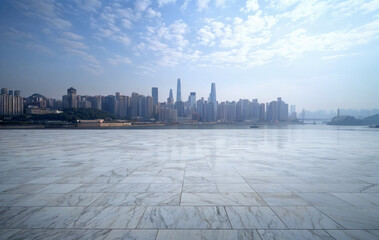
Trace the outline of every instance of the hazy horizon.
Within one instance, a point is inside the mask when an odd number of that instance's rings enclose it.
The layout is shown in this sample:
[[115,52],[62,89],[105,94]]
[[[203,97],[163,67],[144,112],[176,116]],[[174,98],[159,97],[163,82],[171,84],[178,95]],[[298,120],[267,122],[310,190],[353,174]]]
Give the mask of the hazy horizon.
[[36,93],[59,99],[71,86],[77,89],[79,95],[107,95],[119,92],[127,96],[134,92],[151,96],[151,87],[159,87],[159,101],[166,101],[170,87],[176,93],[176,79],[181,77],[182,99],[187,100],[189,93],[195,90],[197,98],[208,97],[212,82],[216,83],[218,102],[257,98],[261,102],[270,102],[280,97],[290,105],[296,105],[298,113],[302,108],[314,111],[320,109],[328,111],[339,108],[348,109],[379,109],[378,81],[379,39],[379,1],[350,0],[337,2],[316,0],[302,1],[297,0],[259,1],[255,0],[241,1],[209,0],[142,0],[126,2],[116,1],[111,2],[94,0],[88,1],[33,1],[4,1],[0,3],[0,48],[2,52],[0,59],[0,87],[21,90],[21,94],[26,97]]

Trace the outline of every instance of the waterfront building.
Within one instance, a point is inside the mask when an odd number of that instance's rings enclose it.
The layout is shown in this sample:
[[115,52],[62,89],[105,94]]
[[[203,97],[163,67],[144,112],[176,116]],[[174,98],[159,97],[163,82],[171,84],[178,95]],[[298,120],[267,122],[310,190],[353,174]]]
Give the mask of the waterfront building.
[[177,91],[176,102],[180,102],[182,101],[181,94],[181,81],[179,77],[177,80]]
[[24,99],[20,96],[20,91],[18,90],[13,91],[6,88],[2,88],[1,90],[0,99],[0,115],[19,115],[23,114],[23,103]]
[[71,88],[67,89],[67,95],[62,96],[63,108],[77,108],[77,103],[76,88],[75,90],[72,86]]
[[158,104],[158,89],[157,87],[153,87],[152,89],[152,93],[153,103],[154,106]]

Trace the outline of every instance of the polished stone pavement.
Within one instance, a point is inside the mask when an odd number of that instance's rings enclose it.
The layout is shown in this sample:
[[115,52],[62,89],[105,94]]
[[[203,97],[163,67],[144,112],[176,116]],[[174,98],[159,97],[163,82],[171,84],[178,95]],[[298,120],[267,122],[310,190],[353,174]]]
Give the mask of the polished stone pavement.
[[157,239],[161,240],[176,239],[225,239],[333,239],[338,240],[361,239],[379,239],[379,131],[326,126],[290,126],[277,128],[208,130],[5,130],[0,132],[0,239]]

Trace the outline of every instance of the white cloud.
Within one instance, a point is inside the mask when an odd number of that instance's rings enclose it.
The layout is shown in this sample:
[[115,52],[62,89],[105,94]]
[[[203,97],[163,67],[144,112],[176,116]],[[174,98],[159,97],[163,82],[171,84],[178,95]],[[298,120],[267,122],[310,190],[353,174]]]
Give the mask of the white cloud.
[[120,56],[121,55],[116,55],[112,58],[108,58],[108,62],[113,65],[115,65],[128,64],[132,63],[132,62],[129,58]]
[[181,11],[185,11],[187,8],[190,1],[191,0],[185,0],[181,7],[180,8]]
[[297,4],[293,10],[284,13],[279,16],[282,17],[286,17],[291,19],[292,21],[307,20],[311,21],[311,22],[315,20],[327,11],[330,7],[330,6],[327,1],[312,0],[308,0],[306,1],[301,1]]
[[85,11],[92,12],[96,13],[99,8],[101,8],[102,4],[101,1],[97,0],[75,0],[76,3],[78,7],[79,8]]
[[150,18],[155,18],[155,17],[159,18],[161,17],[161,13],[152,9],[153,8],[148,8],[146,11],[147,16]]
[[142,12],[146,10],[151,4],[152,3],[148,0],[137,0],[135,3],[135,7],[137,12]]
[[215,5],[218,7],[225,7],[225,1],[227,0],[216,0]]
[[125,46],[129,46],[131,42],[131,39],[128,37],[124,35],[119,35],[121,36],[114,36],[111,38],[118,42],[124,45]]
[[259,10],[259,5],[258,0],[247,0],[246,2],[246,6],[243,8],[241,8],[241,11],[248,12],[254,12]]
[[64,45],[64,46],[68,48],[81,49],[88,49],[88,46],[81,42],[69,40],[67,39],[59,39],[58,41]]
[[83,40],[83,37],[77,34],[70,32],[64,32],[63,35],[64,36],[67,38],[71,39],[72,40]]
[[176,0],[157,0],[159,7],[161,7],[167,4],[174,3],[175,3]]
[[15,4],[18,8],[22,9],[26,15],[34,16],[43,20],[58,29],[67,29],[72,26],[71,22],[60,17],[60,12],[62,12],[63,6],[59,3],[57,3],[53,0],[40,1],[38,0],[22,0],[18,1],[11,1],[11,3]]
[[379,8],[379,0],[349,0],[341,2],[340,2],[334,6],[334,8],[335,12],[341,14],[345,16],[350,16],[357,12],[359,12],[368,13],[377,11]]
[[201,44],[211,46],[218,46],[224,48],[229,48],[245,46],[253,47],[254,46],[258,46],[270,40],[270,30],[276,22],[275,18],[270,16],[261,16],[263,12],[259,11],[254,15],[248,16],[246,20],[239,18],[234,18],[232,23],[225,23],[218,21],[208,20],[208,24],[201,28],[198,32],[197,38]]
[[124,27],[128,29],[131,29],[133,25],[131,21],[128,19],[122,19],[121,22]]
[[208,6],[210,2],[210,0],[197,0],[197,6],[199,11],[201,11],[208,8]]

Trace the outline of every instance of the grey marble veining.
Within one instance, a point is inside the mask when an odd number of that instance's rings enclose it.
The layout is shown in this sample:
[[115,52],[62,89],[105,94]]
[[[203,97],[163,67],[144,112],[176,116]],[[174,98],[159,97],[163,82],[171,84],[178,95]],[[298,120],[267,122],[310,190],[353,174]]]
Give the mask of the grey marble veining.
[[289,229],[342,229],[342,226],[341,226],[322,213],[318,210],[313,207],[306,206],[286,207],[282,206],[280,207],[272,207],[273,210],[285,224]]
[[265,205],[262,199],[255,193],[247,192],[249,193],[242,193],[238,192],[236,193],[183,193],[181,200],[181,205],[234,205]]
[[379,225],[379,209],[367,207],[317,207],[318,211],[319,210],[329,217],[334,220],[345,228],[348,229],[370,229],[377,230]]
[[262,240],[334,240],[334,238],[332,237],[326,232],[322,230],[258,230],[258,231],[262,238]]
[[295,194],[289,193],[259,193],[262,198],[268,205],[273,206],[292,206],[309,205],[309,203],[308,203]]
[[224,207],[190,207],[169,206],[165,207],[148,207],[141,220],[137,228],[148,228],[171,229],[183,229],[187,228],[194,229],[230,229],[231,227],[225,211]]
[[111,232],[106,236],[105,240],[155,240],[158,232],[158,230],[111,230]]
[[207,240],[262,240],[257,231],[253,230],[159,230],[156,240],[194,240],[196,239]]
[[61,239],[70,240],[104,240],[109,234],[111,230],[83,230],[61,229],[22,229],[10,236],[9,235],[9,239],[16,240],[34,240],[38,239],[51,240]]
[[350,127],[315,125],[288,126],[264,126],[253,131],[246,125],[246,129],[180,130],[169,129],[139,130],[0,130],[0,239],[204,239],[337,239],[379,239],[379,194],[378,130],[364,127]]
[[118,207],[112,207],[88,207],[82,210],[78,218],[74,221],[67,227],[72,228],[132,228],[136,227],[141,217],[145,210],[145,207],[136,206]]
[[378,240],[379,238],[379,230],[366,231],[364,230],[328,230],[327,232],[336,240]]
[[260,207],[225,207],[232,225],[233,229],[288,229],[269,207],[262,206]]
[[91,204],[94,206],[118,206],[139,205],[179,205],[180,197],[180,193],[164,193],[144,192],[142,193],[105,193],[94,202]]

